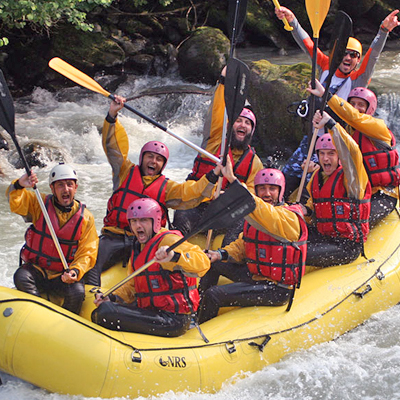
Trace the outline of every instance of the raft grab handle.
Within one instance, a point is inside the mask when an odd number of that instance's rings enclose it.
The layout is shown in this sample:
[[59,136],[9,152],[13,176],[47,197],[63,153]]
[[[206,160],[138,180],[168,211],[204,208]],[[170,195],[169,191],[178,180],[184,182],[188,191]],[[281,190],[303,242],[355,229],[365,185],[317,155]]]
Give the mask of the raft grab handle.
[[372,291],[372,287],[368,284],[365,289],[361,292],[353,292],[354,295],[360,297],[362,299],[368,292]]

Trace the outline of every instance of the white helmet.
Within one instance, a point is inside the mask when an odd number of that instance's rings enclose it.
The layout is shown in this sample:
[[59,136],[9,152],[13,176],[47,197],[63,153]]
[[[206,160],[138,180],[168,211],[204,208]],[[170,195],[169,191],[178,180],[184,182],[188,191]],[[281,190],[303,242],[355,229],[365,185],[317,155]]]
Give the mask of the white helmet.
[[61,164],[54,166],[50,172],[49,179],[49,183],[50,185],[56,181],[70,179],[77,181],[77,175],[76,173],[71,166],[67,165],[63,163],[59,163]]

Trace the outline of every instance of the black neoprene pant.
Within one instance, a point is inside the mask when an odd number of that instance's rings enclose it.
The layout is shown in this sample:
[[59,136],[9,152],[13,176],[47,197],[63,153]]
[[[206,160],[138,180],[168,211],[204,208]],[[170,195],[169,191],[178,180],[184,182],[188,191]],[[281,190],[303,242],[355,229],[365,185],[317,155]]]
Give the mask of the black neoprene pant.
[[176,337],[185,333],[190,326],[191,316],[186,314],[176,314],[160,310],[154,310],[138,308],[136,305],[123,305],[109,301],[101,303],[98,308],[94,310],[91,317],[93,322],[108,329],[147,334],[166,337]]
[[16,270],[14,277],[14,283],[17,289],[30,294],[40,297],[40,293],[54,294],[64,298],[63,308],[77,314],[80,312],[85,295],[85,291],[84,282],[80,281],[69,284],[62,282],[61,277],[59,277],[52,279],[48,279],[36,268],[29,264],[25,264]]

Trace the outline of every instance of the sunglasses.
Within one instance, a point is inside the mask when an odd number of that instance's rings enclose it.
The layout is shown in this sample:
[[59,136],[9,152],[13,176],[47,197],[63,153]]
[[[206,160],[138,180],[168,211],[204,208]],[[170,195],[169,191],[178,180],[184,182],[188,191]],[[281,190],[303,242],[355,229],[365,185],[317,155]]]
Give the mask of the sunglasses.
[[346,50],[345,55],[349,55],[352,59],[357,58],[361,57],[360,56],[360,54],[356,51],[350,50]]

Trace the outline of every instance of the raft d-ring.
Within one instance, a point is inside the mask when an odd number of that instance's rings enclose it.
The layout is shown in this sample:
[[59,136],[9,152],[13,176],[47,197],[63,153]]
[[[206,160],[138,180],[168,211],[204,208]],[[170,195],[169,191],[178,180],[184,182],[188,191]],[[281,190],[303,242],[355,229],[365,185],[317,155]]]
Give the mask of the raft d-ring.
[[372,287],[368,284],[362,292],[353,292],[354,295],[360,297],[362,299],[368,292],[372,291]]
[[230,341],[230,342],[225,343],[226,350],[227,350],[229,354],[231,354],[235,352],[236,352],[236,348],[234,342]]
[[140,351],[138,350],[134,350],[132,353],[131,358],[132,362],[139,363],[143,362],[142,361],[142,355]]
[[381,280],[385,279],[385,277],[384,273],[380,270],[379,269],[376,273],[376,275],[377,279],[381,281]]

